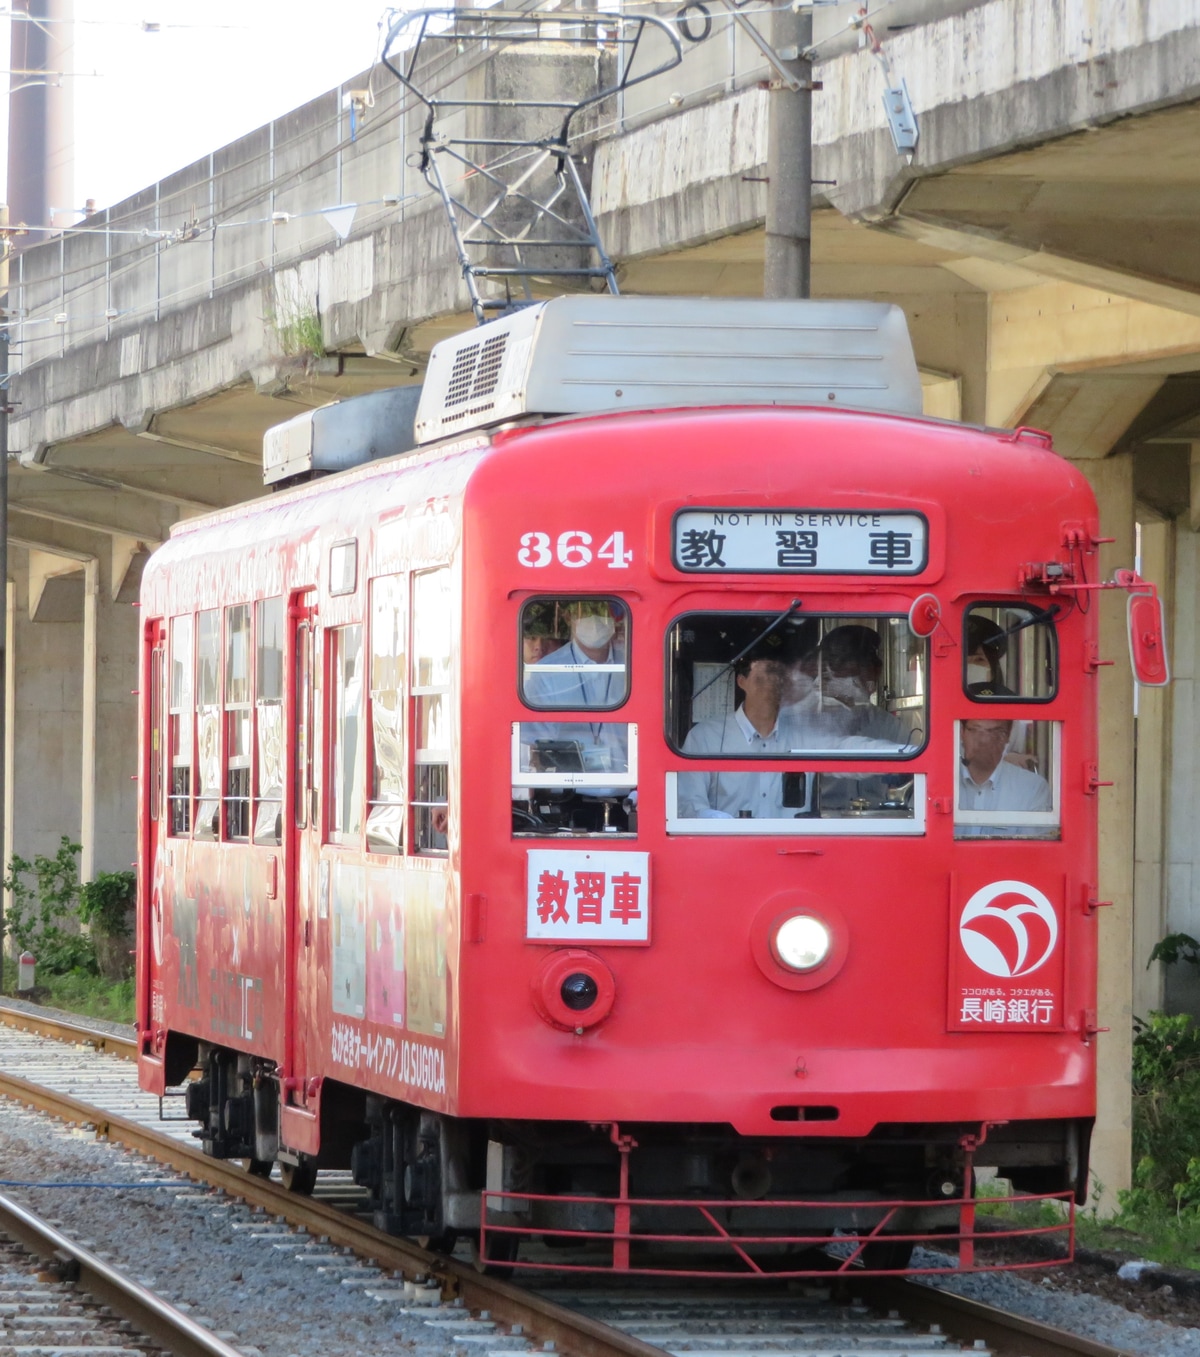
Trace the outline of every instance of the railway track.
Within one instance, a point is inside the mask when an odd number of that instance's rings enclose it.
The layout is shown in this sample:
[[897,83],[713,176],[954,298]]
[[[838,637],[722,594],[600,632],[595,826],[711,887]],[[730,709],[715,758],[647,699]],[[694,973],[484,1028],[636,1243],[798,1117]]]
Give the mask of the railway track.
[[0,1195],[0,1349],[25,1355],[83,1353],[90,1357],[142,1357],[161,1348],[182,1357],[242,1357],[239,1349],[92,1253],[10,1198]]
[[89,1127],[108,1139],[309,1233],[308,1261],[349,1271],[372,1266],[346,1283],[361,1285],[381,1304],[419,1315],[462,1353],[562,1352],[580,1357],[783,1357],[944,1357],[963,1352],[994,1357],[1128,1357],[1122,1350],[1076,1336],[925,1286],[878,1278],[785,1289],[769,1282],[723,1286],[619,1284],[606,1277],[591,1285],[528,1274],[530,1285],[520,1287],[478,1272],[470,1263],[426,1252],[413,1243],[385,1235],[355,1215],[363,1196],[345,1174],[321,1174],[313,1197],[303,1197],[199,1152],[179,1100],[154,1098],[137,1090],[133,1042],[0,1004],[0,1093],[62,1120]]

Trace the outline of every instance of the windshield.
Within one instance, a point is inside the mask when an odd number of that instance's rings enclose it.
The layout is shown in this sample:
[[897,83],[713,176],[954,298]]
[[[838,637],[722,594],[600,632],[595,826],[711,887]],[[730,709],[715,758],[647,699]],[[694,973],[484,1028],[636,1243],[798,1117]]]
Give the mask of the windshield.
[[795,755],[890,759],[910,757],[922,748],[926,740],[927,642],[910,634],[904,616],[791,614],[772,628],[780,613],[720,613],[691,613],[675,621],[669,633],[668,741],[679,754],[703,759],[789,758]]

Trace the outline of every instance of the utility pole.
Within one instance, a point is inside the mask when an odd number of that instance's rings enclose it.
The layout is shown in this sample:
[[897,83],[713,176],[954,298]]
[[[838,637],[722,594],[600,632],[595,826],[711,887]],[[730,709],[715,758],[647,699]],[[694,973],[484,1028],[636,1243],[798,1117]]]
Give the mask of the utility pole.
[[[13,0],[11,22],[7,197],[11,223],[45,227],[72,223],[74,135],[73,66],[73,32],[74,0]],[[31,232],[24,243],[32,245],[49,238],[49,231]]]
[[764,285],[765,298],[808,298],[811,292],[812,96],[812,59],[807,55],[812,44],[812,4],[796,4],[773,12],[770,45],[799,88],[792,88],[775,73],[770,83],[768,141],[768,183]]

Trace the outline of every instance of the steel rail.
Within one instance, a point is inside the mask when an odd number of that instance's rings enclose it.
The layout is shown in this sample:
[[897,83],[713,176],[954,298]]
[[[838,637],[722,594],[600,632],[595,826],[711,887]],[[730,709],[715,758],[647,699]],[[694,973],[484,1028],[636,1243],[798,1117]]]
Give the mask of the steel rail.
[[133,1039],[103,1032],[85,1025],[72,1023],[57,1017],[33,1013],[0,1002],[0,1023],[55,1040],[90,1046],[99,1052],[105,1052],[130,1061],[137,1060],[137,1044]]
[[[65,1121],[93,1126],[97,1134],[281,1217],[404,1276],[436,1276],[446,1301],[459,1296],[468,1307],[489,1310],[498,1321],[521,1324],[579,1357],[663,1357],[663,1350],[496,1278],[485,1276],[455,1259],[430,1252],[409,1241],[388,1235],[334,1207],[294,1193],[136,1123],[0,1070],[0,1096],[13,1098]],[[964,1341],[985,1340],[998,1357],[1132,1357],[1123,1350],[932,1287],[896,1279],[830,1275],[830,1283],[848,1283],[882,1310],[893,1309],[915,1324],[935,1324]],[[73,1042],[99,1036],[94,1031],[0,1006],[0,1022],[31,1019],[33,1032]],[[121,1038],[108,1038],[134,1050],[134,1043]]]
[[533,1330],[539,1339],[580,1357],[663,1357],[662,1350],[499,1279],[483,1275],[458,1260],[429,1252],[404,1240],[386,1234],[330,1205],[291,1193],[267,1180],[255,1178],[233,1163],[207,1157],[200,1150],[160,1135],[137,1123],[0,1070],[0,1094],[66,1121],[94,1127],[96,1134],[270,1212],[407,1277],[432,1276],[440,1281],[443,1299],[461,1298],[470,1309],[488,1309],[496,1320]]
[[987,1342],[997,1357],[1063,1357],[1066,1353],[1083,1357],[1138,1357],[1135,1353],[1067,1332],[1053,1326],[1002,1311],[981,1302],[917,1283],[881,1278],[863,1280],[857,1285],[863,1297],[884,1308],[896,1309],[902,1318],[921,1324],[937,1323],[947,1333],[966,1341],[981,1340]]
[[75,1243],[11,1199],[0,1194],[0,1231],[34,1255],[50,1261],[61,1272],[63,1280],[73,1282],[78,1288],[131,1323],[140,1335],[146,1336],[177,1357],[243,1357],[238,1350],[146,1288],[117,1271],[88,1250]]

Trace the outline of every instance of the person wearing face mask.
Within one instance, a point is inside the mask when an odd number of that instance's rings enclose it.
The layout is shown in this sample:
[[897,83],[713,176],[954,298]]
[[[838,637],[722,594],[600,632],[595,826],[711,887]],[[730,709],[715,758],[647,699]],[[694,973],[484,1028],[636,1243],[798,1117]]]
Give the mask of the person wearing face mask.
[[[971,613],[966,620],[965,692],[977,699],[1000,698],[1014,698],[1018,695],[1002,681],[1002,662],[1007,650],[1007,637],[997,623],[977,613]],[[1011,729],[1009,745],[1004,754],[1005,761],[1013,765],[1037,773],[1037,760],[1033,754],[1024,752],[1028,729],[1028,721],[1009,722]]]
[[[569,628],[571,639],[523,668],[523,693],[532,706],[561,709],[610,709],[620,704],[628,693],[624,638],[618,635],[618,618],[611,603],[602,599],[575,599],[565,602],[560,613]],[[549,741],[576,747],[580,772],[628,771],[628,727],[625,721],[600,719],[591,721],[571,720],[534,722],[523,725],[522,738],[530,742]],[[606,798],[625,796],[621,788],[595,787],[580,793],[587,798]]]
[[[607,600],[576,599],[567,603],[563,611],[570,634],[570,641],[540,658],[524,674],[525,695],[538,706],[565,708],[608,708],[619,704],[625,696],[625,646],[616,640],[617,618]],[[545,672],[537,672],[542,665],[549,666]]]
[[880,635],[873,628],[858,624],[845,624],[830,631],[820,643],[820,685],[823,702],[821,710],[823,717],[830,714],[830,702],[839,704],[841,710],[833,709],[838,727],[849,734],[861,735],[903,746],[910,742],[910,733],[906,725],[898,716],[875,702],[883,667]]
[[[783,757],[796,754],[812,743],[812,717],[790,718],[781,707],[789,669],[771,642],[777,638],[768,638],[734,664],[736,709],[724,718],[701,720],[689,731],[682,752],[693,756],[756,757]],[[780,771],[726,772],[715,769],[692,773],[680,773],[677,780],[678,814],[683,819],[782,819],[795,817],[798,808],[784,805],[784,780]],[[819,743],[830,748],[883,749],[879,741],[826,732]]]
[[965,683],[967,694],[977,697],[1014,696],[1002,680],[1001,663],[1007,649],[1007,641],[999,625],[978,613],[973,613],[967,618],[966,637]]

